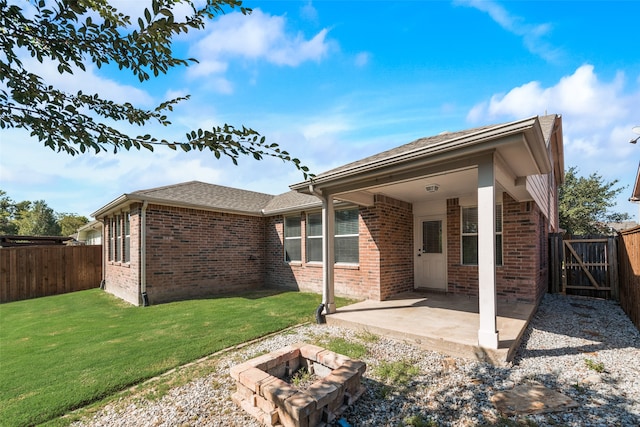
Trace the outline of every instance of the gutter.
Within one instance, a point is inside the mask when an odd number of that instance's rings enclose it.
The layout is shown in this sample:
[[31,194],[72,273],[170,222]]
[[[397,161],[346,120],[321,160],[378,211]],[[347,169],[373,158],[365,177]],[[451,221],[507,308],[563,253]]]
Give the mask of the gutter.
[[140,294],[143,307],[149,306],[149,302],[148,297],[146,290],[146,220],[146,212],[148,205],[148,201],[144,199],[141,211],[140,238],[140,270],[139,268],[140,276]]
[[102,236],[101,241],[102,245],[102,258],[101,262],[102,264],[102,272],[101,277],[102,275],[101,281],[99,287],[101,290],[105,290],[106,286],[106,252],[108,249],[105,243],[105,236],[104,229],[105,231],[104,223],[104,219],[95,219],[103,225],[102,231]]

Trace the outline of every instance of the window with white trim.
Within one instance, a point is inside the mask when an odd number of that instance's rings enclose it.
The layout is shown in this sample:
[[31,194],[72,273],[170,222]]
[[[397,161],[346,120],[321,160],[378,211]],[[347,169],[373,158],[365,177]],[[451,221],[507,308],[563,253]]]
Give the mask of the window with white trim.
[[121,261],[122,251],[122,232],[121,215],[116,215],[114,219],[115,225],[115,256],[114,261]]
[[[461,215],[461,229],[462,265],[478,265],[478,207],[463,207]],[[502,205],[496,205],[496,223],[495,228],[496,232],[495,236],[496,242],[496,265],[502,265],[503,260],[502,257]]]
[[[355,209],[345,209],[335,211],[334,257],[336,263],[342,263],[355,264],[359,263],[359,212],[356,207]],[[310,213],[307,217],[307,225],[306,229],[307,233],[306,244],[307,262],[322,262],[322,217],[321,213]]]
[[130,213],[126,212],[112,217],[107,220],[108,228],[108,260],[114,262],[130,263]]
[[110,261],[114,261],[115,257],[115,229],[114,231],[115,223],[114,218],[109,218],[108,221],[108,260]]
[[359,216],[358,209],[350,209],[346,210],[340,210],[335,212],[335,263],[344,263],[357,264],[359,261]]
[[306,236],[306,254],[307,262],[322,262],[323,258],[322,251],[322,213],[311,213],[307,215]]
[[130,213],[126,212],[123,216],[124,225],[123,229],[124,233],[124,253],[123,262],[128,263],[130,262]]
[[299,215],[294,217],[284,217],[284,246],[285,262],[301,262],[301,219]]

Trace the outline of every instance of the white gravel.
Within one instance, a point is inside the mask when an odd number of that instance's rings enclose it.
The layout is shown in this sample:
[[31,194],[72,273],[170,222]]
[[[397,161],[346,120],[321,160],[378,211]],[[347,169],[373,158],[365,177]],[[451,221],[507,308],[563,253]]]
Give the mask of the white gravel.
[[[148,392],[130,395],[109,404],[89,418],[73,424],[80,426],[259,426],[257,422],[234,405],[229,398],[236,388],[228,373],[230,367],[241,361],[295,342],[303,341],[320,343],[329,337],[342,337],[351,342],[365,344],[369,352],[361,358],[368,365],[363,382],[368,391],[342,416],[351,426],[401,426],[405,425],[462,426],[490,425],[513,426],[640,426],[640,333],[615,302],[546,294],[525,335],[512,366],[497,367],[484,363],[454,358],[421,349],[411,344],[383,338],[372,341],[370,335],[325,325],[306,325],[287,331],[206,361],[216,366],[216,373],[193,380],[185,385],[171,389],[162,398],[148,400]],[[575,400],[579,407],[560,412],[508,417],[499,413],[490,400],[495,393],[511,389],[519,384],[542,384]],[[381,363],[405,361],[418,368],[407,383],[387,384],[376,372]],[[598,366],[604,369],[601,373],[593,369]]]

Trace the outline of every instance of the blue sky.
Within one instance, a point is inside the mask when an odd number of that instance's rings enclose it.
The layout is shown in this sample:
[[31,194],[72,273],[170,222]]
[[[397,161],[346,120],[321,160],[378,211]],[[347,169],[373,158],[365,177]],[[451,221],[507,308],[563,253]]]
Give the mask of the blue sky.
[[[595,172],[626,187],[615,210],[628,213],[638,220],[638,206],[628,202],[640,158],[640,144],[631,145],[632,127],[640,124],[640,1],[526,1],[453,1],[245,1],[243,5],[255,9],[249,17],[233,12],[217,17],[204,31],[191,33],[175,42],[179,54],[200,59],[200,63],[143,84],[129,74],[89,66],[87,73],[61,77],[50,64],[38,67],[42,74],[69,91],[99,92],[117,101],[129,100],[148,109],[171,97],[191,93],[192,99],[180,105],[171,115],[172,128],[130,129],[133,134],[153,133],[164,138],[181,138],[190,129],[226,123],[251,127],[288,150],[316,173],[430,135],[550,113],[563,115],[566,167],[577,166],[583,177]],[[14,200],[45,200],[54,211],[88,215],[120,195],[137,190],[195,180],[275,194],[288,191],[288,185],[304,179],[294,167],[276,160],[257,161],[242,157],[239,167],[226,160],[216,160],[211,153],[181,153],[168,150],[90,154],[73,157],[52,151],[22,130],[2,130],[0,134],[0,187]],[[137,17],[142,1],[112,1],[117,8]]]

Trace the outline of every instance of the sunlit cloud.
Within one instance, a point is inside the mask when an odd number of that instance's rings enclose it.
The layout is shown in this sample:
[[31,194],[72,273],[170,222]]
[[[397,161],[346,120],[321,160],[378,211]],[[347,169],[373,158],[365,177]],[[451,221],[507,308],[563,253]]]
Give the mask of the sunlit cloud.
[[526,48],[532,53],[539,56],[548,61],[556,61],[561,55],[560,49],[554,47],[544,39],[551,33],[552,27],[549,23],[539,24],[533,24],[526,22],[523,18],[513,15],[501,5],[493,1],[481,0],[455,0],[454,3],[474,8],[480,11],[487,13],[491,18],[495,22],[507,31],[517,36],[521,37]]
[[232,13],[219,17],[214,25],[209,27],[207,34],[191,46],[190,54],[198,58],[200,63],[188,68],[188,74],[192,77],[201,77],[223,73],[227,70],[228,62],[234,59],[252,60],[256,61],[261,60],[279,66],[286,66],[295,67],[306,61],[320,61],[327,55],[329,48],[327,40],[328,29],[323,29],[314,36],[308,39],[300,32],[294,34],[287,31],[286,26],[286,18],[282,16],[274,16],[264,13],[256,8],[250,15],[243,15],[239,13]]
[[482,102],[473,107],[467,117],[469,121],[476,123],[485,120],[493,120],[498,117],[524,117],[547,113],[560,113],[573,119],[571,125],[574,129],[582,131],[587,130],[592,131],[605,127],[609,127],[619,121],[628,119],[631,113],[627,99],[630,95],[625,92],[624,76],[619,72],[611,82],[604,82],[595,74],[593,65],[584,65],[579,68],[571,75],[562,77],[555,86],[543,87],[540,82],[533,81],[512,89],[505,94],[494,94],[489,101]]
[[368,52],[359,52],[355,57],[355,65],[358,67],[362,67],[366,66],[370,62],[371,56],[372,55]]

